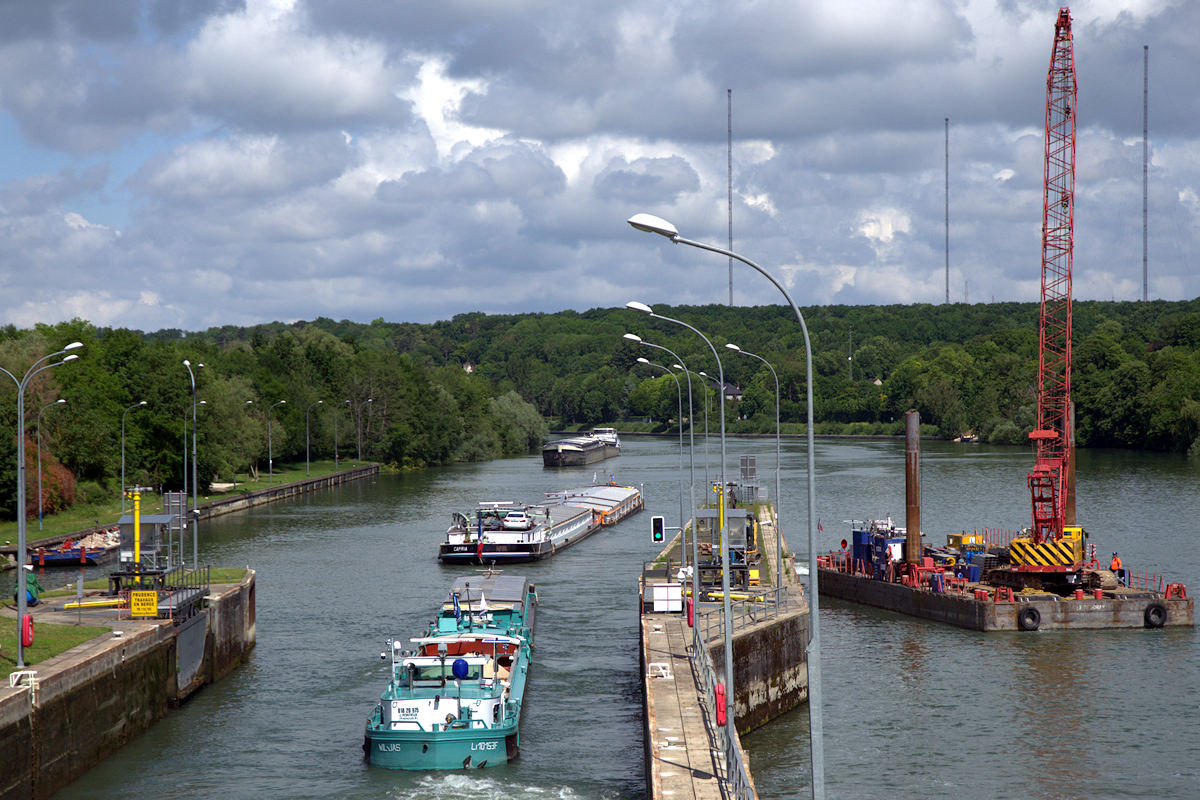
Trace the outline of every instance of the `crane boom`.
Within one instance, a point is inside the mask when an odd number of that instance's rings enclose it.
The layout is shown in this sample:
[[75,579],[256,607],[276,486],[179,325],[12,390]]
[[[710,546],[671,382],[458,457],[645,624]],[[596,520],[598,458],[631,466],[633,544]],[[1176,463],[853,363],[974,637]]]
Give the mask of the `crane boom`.
[[1061,8],[1058,15],[1047,80],[1040,316],[1039,321],[1039,357],[1037,391],[1037,426],[1029,435],[1035,446],[1035,465],[1029,476],[1033,516],[1032,537],[1035,543],[1056,541],[1062,537],[1065,517],[1063,504],[1069,432],[1072,313],[1072,279],[1077,89],[1069,8]]

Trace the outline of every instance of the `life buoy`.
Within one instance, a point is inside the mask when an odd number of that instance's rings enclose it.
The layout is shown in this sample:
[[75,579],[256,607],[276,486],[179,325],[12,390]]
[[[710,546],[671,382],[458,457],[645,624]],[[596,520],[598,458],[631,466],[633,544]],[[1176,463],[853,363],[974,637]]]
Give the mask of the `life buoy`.
[[1024,631],[1036,631],[1040,625],[1040,613],[1037,608],[1027,606],[1021,610],[1018,614],[1017,620],[1019,628]]
[[21,631],[21,637],[22,647],[30,647],[34,640],[34,628],[32,616],[27,613],[22,620]]
[[1167,609],[1161,602],[1155,602],[1146,607],[1144,614],[1144,623],[1146,628],[1160,628],[1164,626],[1167,618]]

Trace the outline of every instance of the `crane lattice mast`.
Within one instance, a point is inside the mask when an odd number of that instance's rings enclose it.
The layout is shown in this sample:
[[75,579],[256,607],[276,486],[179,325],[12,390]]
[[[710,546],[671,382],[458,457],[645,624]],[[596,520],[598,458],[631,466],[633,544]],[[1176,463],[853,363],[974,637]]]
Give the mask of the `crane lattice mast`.
[[1062,537],[1064,522],[1064,490],[1070,417],[1070,384],[1072,316],[1072,277],[1076,126],[1076,79],[1069,8],[1059,9],[1047,81],[1044,190],[1037,417],[1037,428],[1029,434],[1035,445],[1035,466],[1029,476],[1033,517],[1033,538],[1035,542],[1054,541]]

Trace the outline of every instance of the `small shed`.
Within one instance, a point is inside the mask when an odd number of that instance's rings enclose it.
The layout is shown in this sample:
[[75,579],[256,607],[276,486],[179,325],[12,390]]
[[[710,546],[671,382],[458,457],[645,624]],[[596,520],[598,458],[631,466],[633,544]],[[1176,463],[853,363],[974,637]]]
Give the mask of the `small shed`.
[[[142,567],[150,568],[164,568],[168,566],[165,548],[169,541],[170,531],[178,529],[178,518],[176,514],[141,514],[139,518],[138,547]],[[123,566],[133,565],[134,561],[135,537],[133,514],[126,514],[120,518],[118,523],[121,533],[121,542],[118,554],[118,563]]]

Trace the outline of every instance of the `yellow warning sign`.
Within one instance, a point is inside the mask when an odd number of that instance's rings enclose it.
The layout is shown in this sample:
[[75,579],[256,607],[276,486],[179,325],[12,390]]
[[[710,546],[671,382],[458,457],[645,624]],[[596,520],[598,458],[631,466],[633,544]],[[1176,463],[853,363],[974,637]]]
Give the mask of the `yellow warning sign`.
[[139,590],[130,592],[130,613],[132,617],[157,617],[157,592],[152,590],[149,591]]

